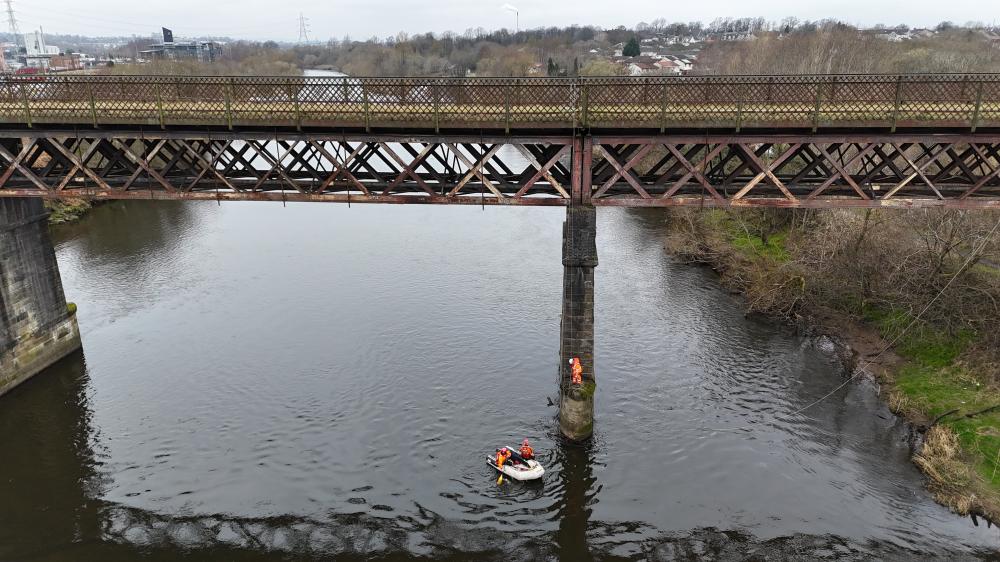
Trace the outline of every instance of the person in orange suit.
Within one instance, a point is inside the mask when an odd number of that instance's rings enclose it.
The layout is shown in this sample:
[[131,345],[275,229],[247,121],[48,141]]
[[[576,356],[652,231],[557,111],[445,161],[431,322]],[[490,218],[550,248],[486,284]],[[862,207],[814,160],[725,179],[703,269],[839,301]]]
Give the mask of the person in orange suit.
[[570,360],[571,368],[571,380],[572,384],[582,384],[582,376],[583,370],[582,365],[579,358],[575,357]]
[[502,469],[503,465],[507,460],[510,456],[510,452],[505,448],[501,448],[496,451],[496,464],[498,469]]
[[520,455],[525,461],[532,460],[534,456],[533,450],[529,443],[529,441],[526,437],[523,441],[519,451]]

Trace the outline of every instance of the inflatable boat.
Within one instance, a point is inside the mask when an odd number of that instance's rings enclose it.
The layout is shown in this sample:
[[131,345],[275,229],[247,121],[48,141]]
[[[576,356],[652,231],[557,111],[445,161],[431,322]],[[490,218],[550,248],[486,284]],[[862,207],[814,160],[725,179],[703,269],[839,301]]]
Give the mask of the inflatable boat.
[[541,464],[534,460],[525,460],[520,456],[518,452],[510,447],[503,447],[512,454],[510,458],[506,461],[501,469],[497,469],[496,462],[496,454],[487,455],[488,464],[495,469],[499,470],[507,477],[520,481],[534,480],[542,477],[544,473],[544,469]]

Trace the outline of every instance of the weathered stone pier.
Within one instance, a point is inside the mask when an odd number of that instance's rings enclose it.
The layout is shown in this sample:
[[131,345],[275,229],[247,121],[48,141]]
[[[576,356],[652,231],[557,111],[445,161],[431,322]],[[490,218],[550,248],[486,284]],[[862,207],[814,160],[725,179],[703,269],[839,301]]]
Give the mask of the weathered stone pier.
[[[594,272],[598,262],[596,243],[596,210],[593,206],[568,206],[563,231],[563,264],[564,270],[560,346],[560,362],[559,375],[560,387],[559,424],[562,435],[574,440],[585,440],[593,433],[594,399],[596,384],[594,357]],[[578,356],[583,366],[582,384],[572,385],[570,360]]]
[[48,228],[47,213],[40,198],[0,198],[0,396],[81,346],[79,331],[74,311],[68,309]]

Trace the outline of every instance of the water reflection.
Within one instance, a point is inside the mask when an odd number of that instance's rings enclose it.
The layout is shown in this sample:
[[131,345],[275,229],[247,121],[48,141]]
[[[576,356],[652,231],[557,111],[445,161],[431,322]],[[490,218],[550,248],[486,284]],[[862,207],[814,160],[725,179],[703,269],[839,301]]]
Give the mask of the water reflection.
[[212,205],[193,205],[178,201],[138,202],[115,202],[104,203],[80,221],[54,229],[53,236],[64,286],[73,288],[67,295],[67,299],[81,304],[96,303],[79,316],[84,331],[112,322],[134,311],[144,309],[186,286],[190,287],[205,279],[204,275],[191,275],[204,271],[205,260],[212,260],[212,251],[198,238],[213,230],[211,219]]
[[66,550],[74,540],[99,537],[100,480],[97,476],[95,454],[91,437],[96,432],[91,423],[91,409],[87,394],[86,362],[82,351],[76,351],[46,371],[44,383],[26,382],[5,396],[0,409],[0,432],[4,453],[0,471],[0,560],[15,560],[38,556],[52,557]]
[[557,548],[556,552],[560,560],[593,560],[588,537],[592,512],[591,503],[596,501],[598,491],[597,482],[593,475],[593,464],[592,443],[579,444],[560,438],[558,449],[559,482],[561,489],[552,507],[560,524],[553,538]]

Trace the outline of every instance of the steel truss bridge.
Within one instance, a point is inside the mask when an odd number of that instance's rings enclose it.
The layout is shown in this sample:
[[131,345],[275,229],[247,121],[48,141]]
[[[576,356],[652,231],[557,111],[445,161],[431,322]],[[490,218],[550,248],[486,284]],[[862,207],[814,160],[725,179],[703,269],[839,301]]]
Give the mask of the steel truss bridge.
[[0,85],[0,197],[115,199],[190,199],[465,204],[657,206],[888,207],[1000,208],[1000,75],[837,76],[833,75],[538,79],[198,77],[160,76],[56,76],[9,78]]

